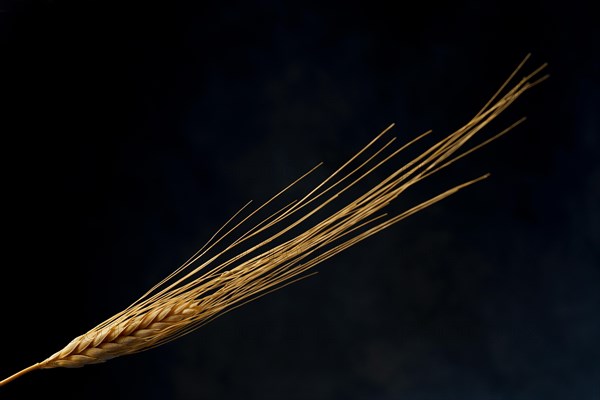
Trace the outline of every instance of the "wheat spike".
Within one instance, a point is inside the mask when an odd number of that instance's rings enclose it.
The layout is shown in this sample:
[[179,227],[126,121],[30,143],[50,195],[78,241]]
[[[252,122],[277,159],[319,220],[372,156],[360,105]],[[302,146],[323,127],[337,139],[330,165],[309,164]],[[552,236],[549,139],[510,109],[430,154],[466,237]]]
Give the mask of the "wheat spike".
[[[547,77],[537,78],[545,64],[515,84],[509,91],[505,89],[526,62],[528,55],[487,104],[463,127],[444,138],[344,205],[335,207],[336,201],[381,166],[390,163],[403,150],[430,133],[425,133],[396,150],[389,150],[395,139],[383,140],[393,123],[348,161],[300,199],[291,202],[249,229],[242,228],[262,210],[315,169],[310,171],[255,210],[242,217],[248,204],[239,211],[189,260],[127,308],[84,334],[74,339],[65,347],[45,360],[29,367],[0,382],[1,386],[32,370],[60,367],[76,367],[103,362],[113,358],[146,350],[173,340],[252,300],[307,276],[314,266],[368,237],[488,176],[484,175],[452,188],[395,216],[389,216],[381,211],[406,189],[499,137],[524,120],[520,120],[495,136],[466,150],[461,149],[471,138],[509,106],[523,93]],[[216,251],[218,245],[225,248]]]

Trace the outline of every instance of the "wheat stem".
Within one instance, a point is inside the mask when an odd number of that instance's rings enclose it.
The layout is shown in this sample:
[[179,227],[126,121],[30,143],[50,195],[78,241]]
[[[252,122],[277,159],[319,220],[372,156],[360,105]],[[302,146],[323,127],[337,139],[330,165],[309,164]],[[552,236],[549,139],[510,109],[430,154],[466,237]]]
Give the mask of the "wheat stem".
[[2,386],[18,378],[27,373],[41,368],[41,363],[37,363],[25,368],[18,372],[1,381],[0,382],[0,386]]

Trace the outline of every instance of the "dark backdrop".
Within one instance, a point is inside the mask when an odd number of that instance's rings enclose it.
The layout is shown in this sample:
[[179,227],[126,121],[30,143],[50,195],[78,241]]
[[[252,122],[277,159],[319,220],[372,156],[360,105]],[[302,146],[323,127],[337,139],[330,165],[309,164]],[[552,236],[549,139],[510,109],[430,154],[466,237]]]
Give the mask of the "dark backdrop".
[[2,378],[59,350],[70,340],[121,309],[185,260],[247,199],[264,200],[322,159],[330,172],[392,121],[401,142],[431,128],[440,136],[459,127],[473,115],[528,52],[533,53],[530,69],[547,60],[552,78],[519,100],[488,134],[527,114],[528,121],[504,138],[406,194],[398,203],[399,210],[455,184],[491,171],[493,176],[321,265],[318,275],[235,311],[183,339],[159,349],[76,370],[57,369],[33,373],[0,390],[0,398],[117,399],[486,399],[600,399],[600,326],[598,72],[598,28],[589,2],[554,2],[458,1],[445,3],[415,2],[221,2],[228,5],[199,6],[199,2],[54,1],[0,1],[2,241],[0,374]]

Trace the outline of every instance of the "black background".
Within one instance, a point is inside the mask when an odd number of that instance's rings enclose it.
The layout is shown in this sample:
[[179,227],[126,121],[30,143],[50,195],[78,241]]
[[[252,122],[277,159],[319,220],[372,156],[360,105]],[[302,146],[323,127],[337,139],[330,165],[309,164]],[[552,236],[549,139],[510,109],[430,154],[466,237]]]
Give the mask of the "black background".
[[225,2],[218,6],[200,6],[198,2],[0,1],[2,240],[0,376],[4,377],[54,353],[73,338],[123,308],[191,255],[227,218],[249,199],[264,200],[323,159],[323,174],[340,164],[392,121],[401,143],[430,128],[440,137],[467,122],[528,52],[533,54],[528,70],[548,61],[551,79],[525,95],[487,133],[492,133],[527,114],[528,121],[502,139],[399,198],[397,212],[459,182],[490,172],[493,177],[403,222],[318,267],[320,274],[235,311],[181,340],[151,351],[76,370],[58,369],[34,372],[0,389],[0,398],[289,399],[600,399],[600,261],[598,94],[598,30],[590,2],[425,2]]

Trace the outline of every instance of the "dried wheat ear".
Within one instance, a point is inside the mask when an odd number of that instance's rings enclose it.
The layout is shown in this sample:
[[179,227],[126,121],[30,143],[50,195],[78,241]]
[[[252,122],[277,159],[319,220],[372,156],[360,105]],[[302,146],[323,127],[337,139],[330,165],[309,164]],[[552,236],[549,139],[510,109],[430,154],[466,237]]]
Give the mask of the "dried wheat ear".
[[[360,186],[373,171],[394,161],[400,152],[428,134],[424,133],[398,149],[391,149],[395,138],[383,139],[393,125],[386,129],[349,160],[300,199],[292,201],[254,226],[248,223],[262,210],[273,205],[288,189],[314,170],[307,173],[252,212],[246,212],[248,204],[239,211],[190,259],[127,308],[72,341],[64,348],[43,361],[30,366],[0,382],[0,387],[32,370],[60,367],[75,367],[104,362],[113,358],[146,350],[177,339],[233,309],[306,276],[314,266],[368,237],[482,179],[485,175],[452,188],[397,215],[390,216],[381,212],[387,205],[408,188],[499,137],[524,120],[520,120],[498,134],[465,150],[463,146],[485,126],[515,101],[523,93],[546,78],[538,76],[545,64],[507,89],[528,58],[528,55],[485,106],[463,127],[445,137],[383,179],[363,190]],[[361,194],[339,205],[335,202],[342,194],[349,195],[349,188],[358,189]]]

